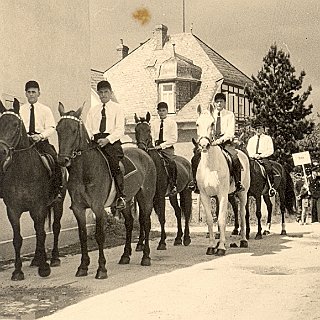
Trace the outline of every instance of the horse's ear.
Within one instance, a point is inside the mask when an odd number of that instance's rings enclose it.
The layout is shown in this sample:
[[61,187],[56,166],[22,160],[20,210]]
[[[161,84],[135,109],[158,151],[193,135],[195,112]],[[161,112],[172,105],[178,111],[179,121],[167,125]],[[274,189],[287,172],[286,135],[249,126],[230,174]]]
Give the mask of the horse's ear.
[[64,105],[60,102],[59,101],[58,109],[60,116],[63,116],[65,112],[65,110]]
[[81,115],[84,107],[85,105],[85,100],[83,104],[80,108],[79,106],[78,110],[75,112],[74,116],[75,114],[75,117],[80,118]]
[[0,101],[0,113],[2,113],[6,111],[7,110],[3,104],[1,100]]
[[19,114],[20,108],[20,102],[15,98],[14,97],[13,105],[13,109],[16,114]]
[[149,124],[151,117],[151,116],[150,112],[147,112],[146,116],[146,120]]
[[210,114],[213,114],[214,108],[212,104],[210,102],[209,108]]
[[193,143],[195,147],[197,147],[197,143],[195,139],[193,137],[192,139],[192,143]]
[[197,112],[200,116],[201,112],[201,105],[199,104],[197,108]]
[[139,118],[138,119],[136,112],[134,115],[135,123],[138,123],[140,121]]

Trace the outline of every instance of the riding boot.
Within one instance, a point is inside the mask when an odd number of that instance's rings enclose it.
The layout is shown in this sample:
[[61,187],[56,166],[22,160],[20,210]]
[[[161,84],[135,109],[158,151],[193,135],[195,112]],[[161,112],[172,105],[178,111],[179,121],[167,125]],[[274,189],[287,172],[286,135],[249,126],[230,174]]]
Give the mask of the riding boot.
[[196,176],[198,166],[201,159],[201,153],[199,152],[197,153],[195,153],[191,160],[192,172],[193,179],[189,184],[188,186],[190,190],[194,191],[195,193],[199,193],[199,190],[197,185]]
[[240,161],[238,157],[233,157],[232,161],[233,163],[233,173],[235,181],[235,185],[236,189],[235,192],[241,192],[245,190],[241,183],[241,165]]
[[121,210],[126,208],[126,201],[124,191],[124,179],[123,174],[121,170],[119,170],[114,177],[117,191],[116,209],[117,209]]
[[177,194],[177,169],[176,164],[173,160],[169,160],[168,167],[167,167],[169,175],[169,183],[170,189],[169,196],[173,196]]

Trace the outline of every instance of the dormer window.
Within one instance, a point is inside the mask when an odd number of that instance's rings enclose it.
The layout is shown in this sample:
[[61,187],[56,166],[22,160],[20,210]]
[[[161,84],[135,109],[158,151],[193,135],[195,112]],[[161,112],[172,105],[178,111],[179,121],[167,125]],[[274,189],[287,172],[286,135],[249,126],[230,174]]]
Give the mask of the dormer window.
[[175,98],[175,85],[172,81],[172,83],[160,83],[159,86],[159,102],[161,102],[162,101],[167,103],[168,105],[168,113],[172,113],[170,114],[176,113]]

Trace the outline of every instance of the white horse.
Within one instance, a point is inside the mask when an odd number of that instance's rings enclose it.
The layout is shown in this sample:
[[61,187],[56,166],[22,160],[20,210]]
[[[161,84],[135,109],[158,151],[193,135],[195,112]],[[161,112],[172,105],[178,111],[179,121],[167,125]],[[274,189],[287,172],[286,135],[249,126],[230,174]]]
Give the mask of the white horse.
[[[228,201],[228,194],[235,192],[235,183],[231,179],[230,172],[227,161],[220,146],[215,144],[213,132],[214,132],[214,125],[213,108],[210,104],[209,110],[205,109],[203,111],[199,104],[197,111],[199,115],[196,123],[197,127],[198,141],[198,145],[201,151],[201,159],[197,171],[196,177],[200,193],[200,198],[205,211],[209,234],[209,246],[206,253],[208,255],[216,254],[220,256],[225,254],[226,250],[226,234],[226,220]],[[245,209],[247,201],[247,195],[250,185],[250,172],[249,159],[242,151],[238,150],[238,154],[243,170],[241,173],[241,182],[245,190],[237,193],[240,202],[239,206],[240,212],[240,225],[241,229],[240,236],[240,247],[248,247],[248,243],[246,238]],[[220,239],[216,248],[213,227],[213,222],[211,197],[217,196],[219,203],[218,225],[220,232]]]

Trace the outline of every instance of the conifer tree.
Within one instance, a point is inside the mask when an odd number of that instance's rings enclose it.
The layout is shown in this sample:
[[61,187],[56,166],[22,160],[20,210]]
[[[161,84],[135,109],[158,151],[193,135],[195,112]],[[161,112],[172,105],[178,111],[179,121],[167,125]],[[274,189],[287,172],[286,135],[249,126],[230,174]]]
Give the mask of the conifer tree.
[[298,77],[295,76],[295,70],[290,61],[290,54],[278,49],[276,43],[270,47],[267,54],[263,59],[263,65],[256,78],[252,76],[253,85],[245,88],[249,101],[254,103],[253,111],[254,117],[253,122],[256,119],[262,122],[268,129],[268,133],[273,139],[275,150],[273,158],[283,164],[288,165],[290,170],[293,168],[292,153],[299,152],[299,141],[312,132],[314,125],[314,121],[305,118],[311,114],[313,105],[305,105],[313,87],[309,86],[305,92],[301,92],[303,80],[306,74],[303,70]]

